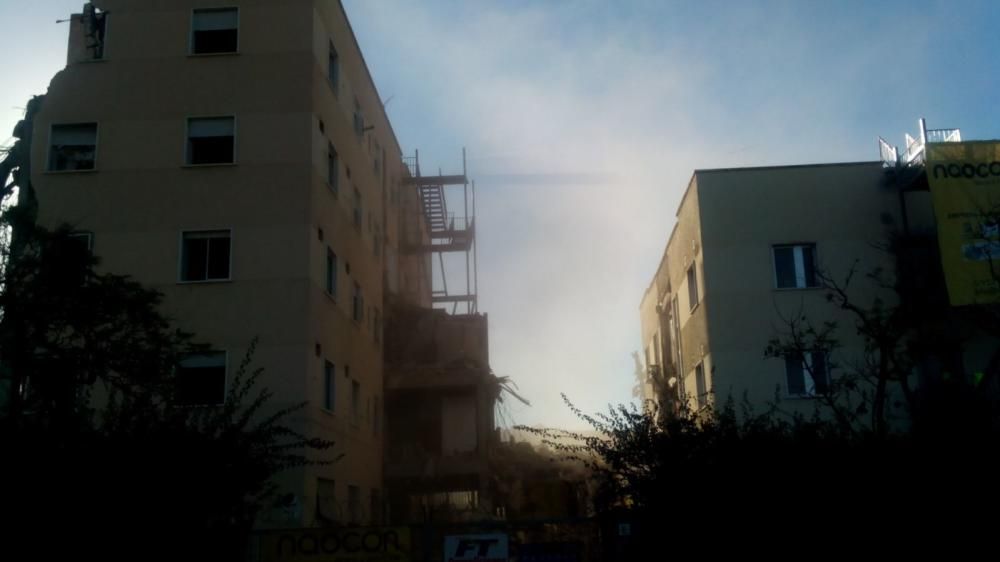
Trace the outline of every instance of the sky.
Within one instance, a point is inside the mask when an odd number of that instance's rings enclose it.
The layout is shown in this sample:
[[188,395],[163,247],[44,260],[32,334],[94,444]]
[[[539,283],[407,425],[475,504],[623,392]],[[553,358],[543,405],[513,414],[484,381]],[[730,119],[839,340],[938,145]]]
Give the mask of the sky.
[[[640,350],[638,305],[663,252],[682,193],[694,169],[876,160],[878,135],[901,146],[904,133],[917,134],[917,118],[926,117],[929,128],[961,128],[964,139],[1000,139],[1000,66],[999,1],[898,2],[581,0],[489,1],[344,0],[344,5],[405,154],[419,149],[423,170],[461,171],[461,148],[467,148],[469,174],[477,186],[480,310],[489,314],[491,363],[495,373],[511,377],[532,406],[509,404],[513,423],[581,428],[559,393],[589,412],[632,400],[634,365],[631,353]],[[50,77],[64,65],[67,26],[54,22],[81,8],[82,0],[0,0],[0,40],[6,73],[0,97],[0,137],[7,138],[31,94],[44,93]]]

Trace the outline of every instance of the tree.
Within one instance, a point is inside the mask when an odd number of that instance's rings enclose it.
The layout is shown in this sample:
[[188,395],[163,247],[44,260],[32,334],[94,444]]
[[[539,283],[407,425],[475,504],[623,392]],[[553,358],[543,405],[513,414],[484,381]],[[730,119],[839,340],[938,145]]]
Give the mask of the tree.
[[171,327],[171,323],[157,312],[163,296],[124,276],[95,272],[97,260],[66,226],[51,231],[28,224],[19,207],[8,211],[0,223],[17,229],[21,237],[20,254],[13,260],[8,250],[0,299],[0,348],[9,392],[6,416],[19,423],[27,413],[43,423],[72,424],[91,414],[92,394],[96,387],[130,396],[139,393],[166,397],[172,390],[172,370],[180,358],[203,347],[193,343],[190,335]]
[[[882,249],[894,260],[894,272],[874,269],[862,277],[878,290],[870,303],[859,302],[852,288],[858,277],[859,263],[855,263],[840,282],[830,271],[816,270],[816,275],[832,309],[843,311],[852,322],[849,328],[834,321],[809,318],[801,312],[782,318],[782,330],[771,339],[763,354],[773,358],[801,357],[814,352],[828,357],[827,371],[837,370],[826,390],[818,396],[824,410],[845,430],[883,438],[893,431],[892,417],[896,420],[895,431],[905,431],[909,428],[936,432],[942,423],[967,417],[979,420],[966,426],[965,432],[997,427],[1000,416],[987,423],[988,410],[997,412],[996,374],[1000,366],[1000,315],[995,305],[956,309],[949,304],[935,235],[928,233],[906,234],[894,233]],[[963,360],[963,347],[976,337],[984,344],[992,336],[993,352],[985,373],[968,373]],[[860,353],[848,358],[837,357],[842,351],[841,330],[852,328],[861,341]],[[811,377],[819,378],[808,361],[803,364]],[[941,401],[943,395],[951,396],[949,400]]]
[[16,207],[4,213],[4,222],[16,226],[20,244],[16,259],[7,259],[0,291],[0,373],[7,389],[7,404],[0,404],[0,442],[7,513],[36,531],[66,524],[85,538],[82,543],[33,539],[30,532],[12,532],[10,543],[26,546],[44,543],[46,552],[33,554],[40,559],[99,554],[102,559],[135,556],[129,549],[157,550],[147,556],[171,555],[197,559],[240,560],[252,525],[275,491],[274,477],[289,468],[310,464],[306,450],[329,452],[333,442],[308,438],[287,426],[287,419],[305,404],[273,410],[270,391],[258,385],[260,370],[250,368],[255,341],[231,382],[222,407],[177,407],[174,400],[175,366],[187,354],[205,349],[157,312],[163,296],[126,277],[96,271],[97,260],[66,226],[50,231],[33,225],[30,217]]

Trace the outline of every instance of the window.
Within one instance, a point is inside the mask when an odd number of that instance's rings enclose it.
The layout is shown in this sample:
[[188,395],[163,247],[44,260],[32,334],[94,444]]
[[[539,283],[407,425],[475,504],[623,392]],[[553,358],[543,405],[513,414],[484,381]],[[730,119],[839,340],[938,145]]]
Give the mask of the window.
[[355,98],[354,103],[353,124],[354,132],[360,141],[364,133],[365,127],[364,122],[364,118],[359,101]]
[[331,479],[317,478],[317,515],[319,519],[331,522],[336,521],[337,517],[335,486],[335,480]]
[[695,380],[697,405],[699,409],[706,406],[708,402],[707,391],[707,386],[705,376],[703,363],[699,363],[695,368]]
[[353,191],[353,221],[354,227],[360,231],[363,225],[363,219],[362,196],[358,189],[355,187]]
[[69,238],[74,241],[78,243],[90,253],[93,249],[93,234],[90,232],[74,232],[69,234]]
[[359,524],[361,515],[361,500],[360,487],[352,485],[348,487],[348,507],[350,519],[350,523],[355,524]]
[[190,52],[197,55],[206,54],[217,54],[236,53],[238,49],[238,27],[239,15],[238,8],[223,8],[219,9],[198,9],[193,12]]
[[364,304],[361,287],[356,281],[353,285],[352,310],[352,319],[356,322],[360,323],[364,317]]
[[352,380],[351,386],[352,390],[351,399],[351,413],[352,421],[356,423],[360,420],[360,410],[361,394],[360,383],[356,380]]
[[326,293],[335,298],[336,298],[337,288],[337,255],[329,248],[327,249],[326,272]]
[[92,170],[96,168],[97,123],[79,124],[53,125],[50,133],[49,171],[71,171]]
[[86,38],[87,47],[91,60],[100,60],[104,59],[108,12],[102,11],[91,4],[87,4],[84,8],[83,21]]
[[335,365],[327,360],[324,365],[324,380],[323,403],[324,409],[331,412],[335,411]]
[[214,405],[222,405],[225,400],[226,372],[226,352],[212,352],[207,354],[189,356],[181,361],[176,372],[175,402],[179,405],[195,406]]
[[188,137],[186,159],[187,165],[230,164],[235,162],[235,117],[215,117],[213,118],[192,118],[188,120]]
[[339,83],[339,57],[332,40],[329,46],[329,51],[328,72],[330,84],[335,95],[338,95]]
[[689,302],[689,309],[693,311],[695,307],[699,304],[699,296],[696,269],[697,265],[693,263],[687,272],[687,282]]
[[829,377],[827,355],[823,352],[816,351],[803,354],[793,354],[785,357],[785,366],[789,395],[807,397],[822,395],[827,393],[829,389]]
[[371,519],[370,523],[373,525],[378,525],[382,523],[382,517],[381,500],[379,492],[377,489],[372,489],[370,497],[370,515]]
[[230,230],[218,231],[186,232],[182,234],[181,263],[181,281],[188,282],[229,280],[230,276],[231,243]]
[[799,244],[797,245],[782,245],[773,247],[776,287],[780,289],[805,288],[818,287],[815,270],[815,244]]
[[328,159],[327,163],[328,167],[327,174],[327,181],[330,188],[335,194],[339,191],[339,160],[338,155],[332,143],[328,143]]
[[652,339],[653,353],[653,358],[654,364],[658,365],[662,365],[661,358],[661,349],[662,345],[660,341],[658,332],[654,332]]

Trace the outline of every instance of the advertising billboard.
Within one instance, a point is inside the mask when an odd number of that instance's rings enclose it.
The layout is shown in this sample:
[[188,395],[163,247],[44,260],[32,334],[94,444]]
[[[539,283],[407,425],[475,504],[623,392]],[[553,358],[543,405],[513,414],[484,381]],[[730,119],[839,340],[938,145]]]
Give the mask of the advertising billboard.
[[445,537],[444,550],[444,562],[474,561],[479,562],[507,562],[509,558],[508,543],[508,536],[502,532],[492,534],[462,535],[450,535]]
[[265,532],[259,535],[259,562],[409,562],[411,558],[411,546],[409,529],[405,527],[359,527],[357,528],[324,528]]
[[975,141],[967,142],[928,143],[926,147],[926,169],[934,207],[941,256],[950,302],[954,306],[959,306],[1000,302],[1000,224],[1000,141]]

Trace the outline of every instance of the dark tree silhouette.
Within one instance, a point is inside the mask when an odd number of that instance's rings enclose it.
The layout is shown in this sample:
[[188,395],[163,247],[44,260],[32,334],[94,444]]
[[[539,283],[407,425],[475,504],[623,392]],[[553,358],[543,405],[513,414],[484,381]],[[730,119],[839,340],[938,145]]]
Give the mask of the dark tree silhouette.
[[[307,449],[329,452],[333,442],[308,438],[288,427],[289,416],[305,404],[275,410],[270,404],[271,392],[257,384],[261,372],[250,367],[255,342],[229,384],[224,404],[213,408],[174,405],[175,367],[186,354],[204,350],[157,312],[162,296],[126,277],[96,271],[96,260],[67,226],[51,231],[36,227],[15,208],[5,213],[5,220],[16,223],[20,246],[16,259],[7,259],[0,296],[0,381],[6,389],[4,404],[0,404],[0,443],[5,513],[24,525],[25,533],[11,533],[10,548],[46,545],[40,560],[66,555],[101,554],[101,559],[126,557],[139,548],[195,559],[240,560],[256,517],[273,497],[275,476],[289,468],[309,464]],[[47,542],[29,533],[47,528],[39,523],[54,520],[87,538],[69,543]]]

